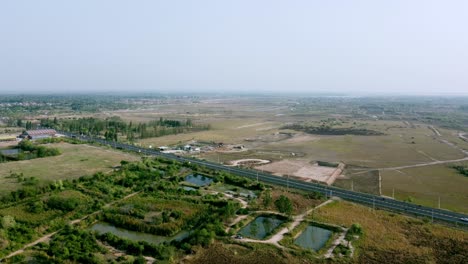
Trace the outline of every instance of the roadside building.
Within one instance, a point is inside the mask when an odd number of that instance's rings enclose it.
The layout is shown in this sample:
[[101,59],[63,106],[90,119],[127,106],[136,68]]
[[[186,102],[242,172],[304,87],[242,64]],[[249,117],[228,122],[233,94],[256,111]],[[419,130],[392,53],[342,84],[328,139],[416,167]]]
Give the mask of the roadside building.
[[191,151],[192,150],[192,146],[190,145],[185,145],[183,148],[183,150],[187,151]]
[[24,132],[20,135],[20,138],[26,138],[32,140],[42,139],[47,138],[55,137],[57,134],[56,130],[52,129],[40,129],[38,130],[28,130]]

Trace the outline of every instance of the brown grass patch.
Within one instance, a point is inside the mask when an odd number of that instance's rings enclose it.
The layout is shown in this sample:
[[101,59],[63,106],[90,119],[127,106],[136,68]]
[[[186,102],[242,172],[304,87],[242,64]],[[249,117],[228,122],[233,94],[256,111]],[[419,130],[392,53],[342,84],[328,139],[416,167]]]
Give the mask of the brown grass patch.
[[350,227],[354,223],[358,223],[362,225],[364,231],[364,235],[359,241],[357,248],[358,255],[354,260],[359,263],[462,263],[462,260],[468,259],[468,232],[450,228],[435,224],[425,223],[421,220],[416,219],[383,211],[373,211],[369,208],[347,202],[340,201],[321,208],[314,214],[315,220],[323,221]]

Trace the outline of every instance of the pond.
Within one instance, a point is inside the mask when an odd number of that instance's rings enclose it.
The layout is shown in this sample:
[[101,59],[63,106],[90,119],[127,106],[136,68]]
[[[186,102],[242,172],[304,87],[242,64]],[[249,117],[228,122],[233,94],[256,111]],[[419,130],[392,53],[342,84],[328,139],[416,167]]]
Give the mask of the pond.
[[248,225],[242,228],[239,232],[239,234],[249,238],[258,239],[263,239],[272,233],[271,232],[285,221],[273,216],[258,216],[255,220],[251,221]]
[[198,190],[192,187],[186,186],[182,186],[184,187],[180,187],[184,190],[187,191],[195,191]]
[[19,154],[20,153],[20,149],[0,149],[0,153],[3,155],[10,156],[14,156]]
[[207,177],[203,175],[198,175],[200,174],[194,175],[191,174],[185,177],[185,181],[193,184],[199,186],[204,186],[208,185],[213,182],[213,179],[209,177]]
[[315,250],[316,251],[320,250],[327,242],[330,238],[332,234],[332,231],[319,227],[311,225],[309,225],[296,239],[294,243],[299,246],[304,248],[311,249]]
[[189,231],[182,231],[175,235],[171,237],[160,236],[156,235],[139,232],[116,227],[111,224],[104,222],[99,222],[90,227],[91,230],[96,231],[101,234],[106,233],[111,233],[119,237],[125,238],[134,241],[145,241],[149,243],[156,244],[161,244],[159,243],[174,241],[172,240],[180,241],[189,236]]

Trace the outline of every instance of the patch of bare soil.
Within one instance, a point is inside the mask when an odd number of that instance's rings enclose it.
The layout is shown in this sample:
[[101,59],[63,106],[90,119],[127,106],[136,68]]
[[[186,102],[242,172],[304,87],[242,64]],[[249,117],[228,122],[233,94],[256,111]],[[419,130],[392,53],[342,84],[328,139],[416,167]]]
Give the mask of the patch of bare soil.
[[295,134],[290,138],[282,142],[285,143],[300,143],[307,142],[316,141],[320,139],[320,137],[308,134],[302,133],[297,133],[299,134]]
[[311,164],[309,160],[300,159],[290,160],[286,159],[284,160],[256,167],[258,169],[263,171],[267,171],[275,175],[280,176],[287,176],[299,179],[307,182],[316,181],[322,182],[330,184],[331,178],[334,180],[342,171],[336,172],[337,168],[321,166],[315,163]]
[[276,132],[274,133],[261,135],[254,137],[249,138],[245,138],[244,141],[251,142],[262,142],[266,143],[275,142],[284,141],[291,138],[292,137],[291,133],[286,133]]
[[271,162],[269,160],[255,159],[241,159],[239,160],[234,160],[229,162],[229,165],[234,166],[240,166],[238,165],[245,166],[254,166],[258,165],[267,164]]

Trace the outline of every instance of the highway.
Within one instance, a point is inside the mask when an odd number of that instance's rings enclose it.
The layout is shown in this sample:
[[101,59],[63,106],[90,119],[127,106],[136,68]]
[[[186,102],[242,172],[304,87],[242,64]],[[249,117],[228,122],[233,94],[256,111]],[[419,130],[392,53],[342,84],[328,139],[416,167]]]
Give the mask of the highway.
[[441,221],[462,226],[468,226],[468,222],[461,220],[461,218],[468,218],[468,215],[440,209],[423,206],[374,195],[347,190],[341,188],[315,183],[310,183],[276,176],[255,170],[224,166],[220,164],[186,157],[182,157],[171,154],[164,153],[151,149],[144,148],[118,142],[112,142],[97,138],[77,135],[66,132],[58,132],[61,134],[84,141],[95,142],[115,148],[140,153],[147,155],[158,156],[181,162],[188,162],[206,167],[211,169],[225,171],[236,175],[258,180],[262,182],[308,191],[318,192],[323,194],[328,197],[335,196],[345,200],[365,205],[373,208],[399,212],[427,218],[432,221]]

